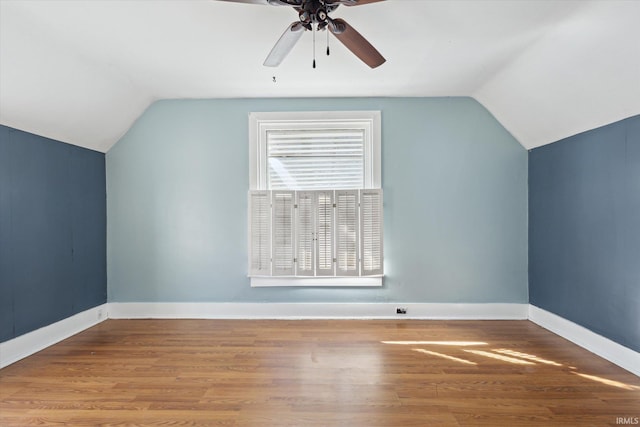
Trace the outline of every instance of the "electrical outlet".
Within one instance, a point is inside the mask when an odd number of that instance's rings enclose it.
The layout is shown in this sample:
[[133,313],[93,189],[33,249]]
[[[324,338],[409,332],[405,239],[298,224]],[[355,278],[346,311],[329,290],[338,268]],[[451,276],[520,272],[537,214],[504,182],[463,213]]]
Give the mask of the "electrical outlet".
[[396,314],[407,314],[407,308],[405,307],[397,307],[396,310]]

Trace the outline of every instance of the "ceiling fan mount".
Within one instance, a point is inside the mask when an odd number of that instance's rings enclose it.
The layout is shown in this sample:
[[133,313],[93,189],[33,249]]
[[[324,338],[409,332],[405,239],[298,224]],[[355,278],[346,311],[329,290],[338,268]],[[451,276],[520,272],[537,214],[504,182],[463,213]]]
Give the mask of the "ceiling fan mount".
[[312,31],[322,31],[327,29],[355,55],[371,68],[375,68],[383,64],[386,60],[364,37],[345,21],[339,18],[333,19],[328,15],[341,5],[354,6],[383,1],[385,0],[221,0],[230,2],[278,6],[291,6],[298,12],[298,20],[289,25],[266,58],[264,65],[274,67],[280,64],[296,44],[305,30]]

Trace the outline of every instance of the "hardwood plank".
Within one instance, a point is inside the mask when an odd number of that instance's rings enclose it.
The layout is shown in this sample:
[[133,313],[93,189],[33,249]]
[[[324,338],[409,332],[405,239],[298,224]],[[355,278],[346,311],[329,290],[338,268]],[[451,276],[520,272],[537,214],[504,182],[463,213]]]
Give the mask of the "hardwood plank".
[[527,321],[298,320],[294,321],[236,320],[109,320],[10,366],[0,370],[0,426],[55,425],[99,425],[354,426],[494,426],[499,425],[534,426],[616,425],[617,417],[635,417],[640,415],[640,378]]

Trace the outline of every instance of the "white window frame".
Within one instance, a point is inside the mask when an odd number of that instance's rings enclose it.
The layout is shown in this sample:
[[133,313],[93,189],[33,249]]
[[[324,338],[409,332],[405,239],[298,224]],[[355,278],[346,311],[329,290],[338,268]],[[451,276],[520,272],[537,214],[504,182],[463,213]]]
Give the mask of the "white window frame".
[[[381,111],[298,111],[296,112],[250,112],[249,117],[249,166],[250,190],[268,190],[268,179],[267,132],[273,130],[296,130],[326,128],[351,128],[364,130],[364,189],[381,189]],[[334,286],[343,287],[364,286],[369,287],[382,286],[383,274],[376,277],[303,277],[299,276],[289,277],[250,277],[252,287],[299,286]]]
[[267,190],[268,173],[267,162],[267,132],[271,130],[287,130],[329,128],[348,128],[363,129],[365,133],[364,142],[364,189],[381,189],[381,111],[313,111],[311,112],[253,112],[249,114],[250,190]]

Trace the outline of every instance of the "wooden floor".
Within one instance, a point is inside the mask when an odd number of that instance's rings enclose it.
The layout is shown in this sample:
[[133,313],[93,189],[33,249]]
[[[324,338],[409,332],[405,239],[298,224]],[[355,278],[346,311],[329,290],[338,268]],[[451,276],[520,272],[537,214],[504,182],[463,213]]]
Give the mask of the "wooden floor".
[[613,426],[640,418],[640,378],[527,321],[468,321],[320,320],[285,321],[187,320],[109,320],[0,371],[0,426],[54,425],[87,426],[153,425],[298,426]]

